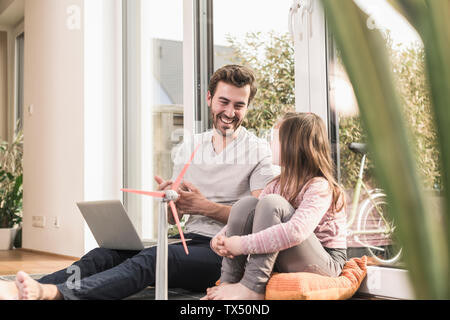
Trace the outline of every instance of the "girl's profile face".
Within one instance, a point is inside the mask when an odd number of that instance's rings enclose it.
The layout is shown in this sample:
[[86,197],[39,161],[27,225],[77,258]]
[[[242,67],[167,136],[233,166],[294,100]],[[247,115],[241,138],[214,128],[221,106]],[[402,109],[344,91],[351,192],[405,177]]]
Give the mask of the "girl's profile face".
[[280,166],[280,150],[279,131],[279,125],[276,125],[272,130],[271,148],[273,161],[271,162],[275,165]]

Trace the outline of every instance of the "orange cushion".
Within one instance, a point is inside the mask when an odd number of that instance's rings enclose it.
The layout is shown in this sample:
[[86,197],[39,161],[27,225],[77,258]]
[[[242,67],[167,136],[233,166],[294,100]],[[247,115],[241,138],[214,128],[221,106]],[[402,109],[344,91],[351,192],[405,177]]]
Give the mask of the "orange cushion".
[[345,265],[339,277],[329,277],[316,274],[303,272],[295,273],[274,273],[271,277],[266,288],[266,300],[342,300],[351,298],[356,292],[360,286],[362,281],[366,275],[367,257],[349,259]]

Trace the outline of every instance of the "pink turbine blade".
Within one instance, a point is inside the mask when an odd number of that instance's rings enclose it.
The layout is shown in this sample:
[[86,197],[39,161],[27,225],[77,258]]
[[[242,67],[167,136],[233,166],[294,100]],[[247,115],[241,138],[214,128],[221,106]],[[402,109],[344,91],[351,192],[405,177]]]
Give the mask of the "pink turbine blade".
[[121,189],[121,191],[125,192],[138,194],[150,196],[158,198],[163,198],[165,197],[165,193],[163,192],[151,192],[135,190],[127,189]]
[[194,158],[195,155],[199,148],[200,148],[201,144],[199,144],[196,148],[191,156],[190,160],[186,163],[183,169],[175,182],[172,187],[173,188],[171,189],[176,191],[181,183],[182,180],[186,172]]
[[189,253],[184,236],[183,231],[182,231],[176,208],[176,207],[173,201],[170,201],[169,204],[171,208],[172,212],[174,218],[180,235],[183,245],[184,248],[187,256]]

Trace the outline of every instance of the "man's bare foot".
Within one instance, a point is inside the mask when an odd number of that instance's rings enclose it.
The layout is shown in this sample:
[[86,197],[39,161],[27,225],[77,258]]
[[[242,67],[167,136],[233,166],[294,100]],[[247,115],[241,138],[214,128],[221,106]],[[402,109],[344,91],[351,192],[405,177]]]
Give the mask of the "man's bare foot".
[[19,296],[18,294],[20,300],[58,300],[63,299],[61,294],[55,285],[40,284],[29,276],[28,274],[22,271],[19,271],[16,276],[16,285],[19,291]]
[[11,281],[0,281],[0,300],[18,300],[18,296],[19,294],[18,289],[15,283]]
[[231,284],[217,287],[209,296],[208,294],[209,300],[264,300],[265,296],[264,294],[260,294],[253,291],[249,289],[240,283]]
[[33,279],[26,273],[22,271],[19,271],[16,276],[16,285],[19,291],[19,300],[43,300],[43,290],[42,285]]
[[222,282],[224,283],[220,283],[218,286],[212,287],[207,289],[207,294],[199,300],[212,300],[211,298],[211,294],[216,291],[219,287],[229,285],[232,283]]

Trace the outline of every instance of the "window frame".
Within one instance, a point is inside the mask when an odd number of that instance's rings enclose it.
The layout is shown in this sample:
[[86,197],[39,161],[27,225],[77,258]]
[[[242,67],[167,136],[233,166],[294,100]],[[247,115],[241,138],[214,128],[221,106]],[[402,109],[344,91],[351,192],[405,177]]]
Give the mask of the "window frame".
[[195,81],[194,85],[195,95],[195,133],[200,133],[212,128],[212,123],[208,106],[206,100],[208,90],[209,82],[214,72],[214,50],[213,7],[213,0],[194,0],[193,4],[194,22],[194,59]]
[[[24,19],[22,18],[18,23],[13,26],[9,26],[0,25],[0,31],[7,32],[7,64],[8,62],[7,71],[7,98],[6,96],[7,104],[7,110],[6,131],[7,137],[4,138],[11,142],[16,134],[16,109],[17,99],[16,92],[17,88],[16,75],[17,63],[16,40],[19,35],[24,34],[25,30]],[[24,104],[22,111],[24,118],[26,109]]]
[[[23,28],[19,28],[16,32],[14,39],[15,44],[14,65],[14,121],[13,125],[14,129],[14,134],[17,134],[20,129],[23,129],[24,113],[24,74],[24,57],[25,35]],[[19,38],[23,36],[23,41],[22,52],[19,51]],[[20,127],[18,127],[18,122],[20,119]]]
[[307,1],[293,0],[292,23],[290,27],[294,43],[295,67],[295,90],[296,112],[312,112],[320,116],[324,120],[328,130],[329,121],[328,108],[329,102],[327,74],[327,46],[326,19],[320,2],[311,0]]
[[[149,101],[148,93],[142,89],[145,83],[150,83],[151,76],[146,76],[144,70],[149,70],[149,64],[141,65],[141,57],[149,55],[150,48],[141,43],[143,31],[148,21],[142,18],[142,12],[146,4],[142,0],[134,1],[122,0],[122,97],[122,108],[123,118],[122,123],[123,153],[122,157],[123,165],[123,186],[129,186],[130,181],[146,190],[153,190],[153,179],[147,178],[153,174],[153,155],[147,150],[152,150],[153,134],[152,135],[153,126],[143,126],[142,119],[150,118],[153,111],[143,108]],[[153,199],[145,197],[141,198],[131,197],[125,191],[122,195],[123,204],[139,235],[144,238],[154,238],[155,227],[153,221],[158,212],[153,212]],[[130,163],[138,167],[130,174]],[[131,124],[135,125],[138,129],[130,133]],[[142,145],[148,145],[148,149],[143,149]],[[138,109],[130,106],[141,106]],[[152,214],[141,214],[143,211]]]

